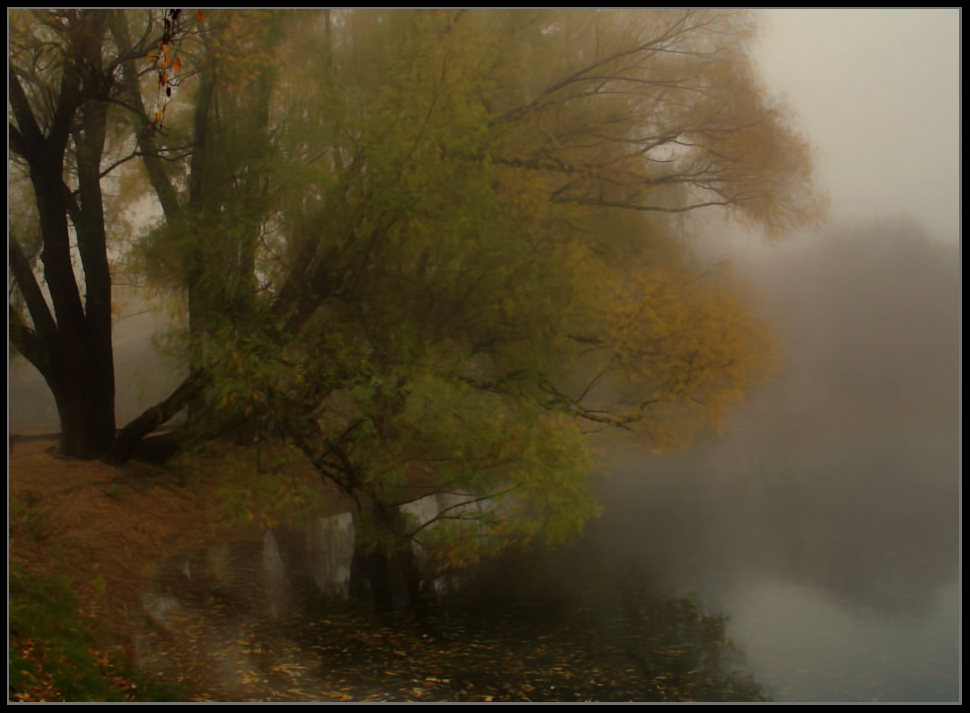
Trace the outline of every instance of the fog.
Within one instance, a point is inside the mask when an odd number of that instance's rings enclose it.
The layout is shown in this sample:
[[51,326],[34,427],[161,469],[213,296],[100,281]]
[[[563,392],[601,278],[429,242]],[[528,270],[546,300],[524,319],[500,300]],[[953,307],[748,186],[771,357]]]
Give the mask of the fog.
[[[689,453],[653,456],[612,440],[604,442],[601,494],[608,514],[590,526],[579,556],[607,562],[642,564],[675,593],[699,592],[706,609],[728,612],[755,673],[771,683],[781,699],[864,700],[869,695],[908,700],[946,700],[956,692],[959,525],[960,318],[959,85],[960,10],[770,10],[755,54],[769,88],[785,95],[819,154],[821,183],[831,192],[832,222],[816,234],[801,234],[778,246],[714,220],[688,222],[698,256],[711,261],[727,258],[750,281],[758,310],[779,333],[784,369],[727,421],[723,434],[707,433]],[[118,426],[168,394],[182,374],[158,354],[151,339],[170,325],[164,313],[133,299],[114,328]],[[59,428],[53,400],[38,373],[18,357],[11,360],[8,425],[12,434],[51,433]],[[871,683],[852,686],[819,678],[838,667]],[[856,627],[854,642],[835,645],[841,629]],[[913,659],[915,649],[932,651],[924,661]],[[895,658],[879,670],[880,657]]]
[[698,592],[710,610],[728,612],[758,680],[770,685],[779,700],[954,700],[956,695],[959,528],[959,278],[957,246],[932,241],[916,221],[901,219],[842,226],[781,255],[749,259],[744,266],[783,342],[784,372],[729,419],[723,435],[712,434],[687,453],[654,456],[610,445],[610,475],[600,485],[608,513],[591,527],[585,546],[590,559],[612,558],[619,570],[640,563],[676,593]]
[[772,322],[781,340],[784,370],[728,420],[723,434],[711,434],[688,452],[657,456],[611,442],[604,450],[607,474],[600,486],[607,514],[591,525],[573,560],[578,582],[592,562],[604,578],[640,565],[677,596],[695,592],[709,611],[728,614],[731,633],[746,651],[750,668],[778,701],[956,700],[958,696],[960,398],[959,13],[953,10],[771,10],[756,54],[769,87],[783,93],[817,148],[822,182],[830,190],[832,222],[816,234],[799,234],[772,245],[712,218],[687,222],[693,248],[703,262],[729,261],[753,286],[762,315]]
[[778,9],[765,11],[764,34],[754,53],[770,89],[783,93],[798,116],[799,124],[817,147],[820,160],[820,177],[831,193],[833,217],[837,220],[866,220],[904,213],[918,219],[935,239],[956,243],[959,235],[959,185],[960,11],[911,9],[854,10]]
[[[170,394],[184,376],[175,355],[160,347],[165,344],[165,337],[173,328],[173,323],[167,310],[161,305],[146,299],[122,294],[120,302],[123,308],[122,316],[115,322],[113,335],[116,384],[116,420],[120,427]],[[53,396],[38,372],[22,357],[15,355],[11,360],[9,372],[8,429],[15,436],[57,433],[60,428]]]
[[[918,608],[933,586],[953,578],[957,544],[959,376],[959,282],[956,247],[930,242],[914,222],[888,221],[831,233],[806,250],[748,268],[782,340],[785,370],[728,419],[723,435],[711,434],[690,452],[648,459],[633,449],[611,449],[620,484],[608,478],[603,487],[619,508],[631,508],[630,490],[650,491],[642,500],[663,503],[663,528],[689,528],[675,504],[681,495],[707,514],[689,514],[691,523],[706,517],[727,518],[726,530],[745,541],[732,543],[719,523],[710,520],[693,535],[717,546],[707,553],[723,563],[726,549],[758,554],[775,569],[818,557],[828,563],[813,575],[833,588],[874,586],[855,592],[873,606],[890,610],[904,605],[893,596],[910,597],[907,604]],[[914,587],[905,593],[881,591],[871,579],[866,586],[848,575],[881,568],[871,547],[898,558],[895,564],[921,571],[901,578]],[[644,539],[621,536],[618,540],[640,546]]]
[[[820,181],[831,193],[833,220],[842,225],[905,215],[919,221],[931,239],[956,244],[959,228],[959,10],[764,10],[763,31],[752,52],[771,91],[783,96],[797,115],[796,121],[817,147]],[[118,420],[120,424],[151,405],[178,381],[178,373],[164,369],[151,343],[151,335],[168,324],[162,311],[145,315],[145,305],[138,299],[128,300],[115,327]],[[756,235],[748,235],[715,220],[713,229],[698,219],[698,242],[715,257],[728,256],[741,270],[751,261],[769,281],[771,259],[786,260],[788,253],[816,240],[814,235],[791,236],[784,246],[767,245]],[[10,363],[9,421],[12,433],[54,432],[58,426],[53,400],[37,371],[17,356]],[[152,221],[153,211],[141,211],[141,224]]]

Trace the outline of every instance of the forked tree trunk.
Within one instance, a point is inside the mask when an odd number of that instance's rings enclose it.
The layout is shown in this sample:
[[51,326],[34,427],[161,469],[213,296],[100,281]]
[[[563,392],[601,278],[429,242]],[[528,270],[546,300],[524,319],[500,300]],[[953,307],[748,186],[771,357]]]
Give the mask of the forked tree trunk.
[[[69,40],[58,93],[44,98],[46,121],[39,122],[31,102],[36,97],[24,89],[12,63],[10,69],[11,149],[27,162],[37,207],[42,248],[40,255],[49,303],[16,237],[10,241],[11,273],[29,312],[31,326],[11,307],[11,343],[39,370],[53,393],[61,422],[61,450],[64,455],[85,459],[100,457],[111,445],[115,432],[110,269],[108,263],[101,184],[101,165],[105,142],[109,83],[103,81],[102,43],[108,16],[104,11],[84,11],[65,15],[64,36]],[[77,190],[73,192],[65,182],[66,153],[72,145],[76,164]],[[83,270],[75,275],[74,250],[76,246]],[[83,273],[83,290],[77,283]],[[55,108],[52,116],[46,116],[51,106]]]

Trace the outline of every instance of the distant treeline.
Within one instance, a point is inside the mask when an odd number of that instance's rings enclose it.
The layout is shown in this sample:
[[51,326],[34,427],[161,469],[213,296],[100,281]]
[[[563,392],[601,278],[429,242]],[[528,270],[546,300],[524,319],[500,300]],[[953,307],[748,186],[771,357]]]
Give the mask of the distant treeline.
[[771,261],[768,269],[758,268],[755,279],[786,341],[786,367],[783,382],[788,392],[913,415],[956,418],[958,406],[960,295],[958,246],[932,241],[918,222],[905,217],[834,228],[801,251]]

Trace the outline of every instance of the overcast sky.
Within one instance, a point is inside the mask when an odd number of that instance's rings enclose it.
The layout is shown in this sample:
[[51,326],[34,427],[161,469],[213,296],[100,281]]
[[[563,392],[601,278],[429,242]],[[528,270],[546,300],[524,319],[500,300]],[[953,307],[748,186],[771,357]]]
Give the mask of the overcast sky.
[[959,124],[960,10],[856,10],[782,9],[764,11],[763,34],[755,53],[760,62],[763,76],[773,90],[783,92],[800,117],[800,124],[819,150],[821,181],[831,192],[833,218],[864,219],[908,213],[922,222],[932,236],[945,241],[958,241],[960,212],[959,193],[960,142]]

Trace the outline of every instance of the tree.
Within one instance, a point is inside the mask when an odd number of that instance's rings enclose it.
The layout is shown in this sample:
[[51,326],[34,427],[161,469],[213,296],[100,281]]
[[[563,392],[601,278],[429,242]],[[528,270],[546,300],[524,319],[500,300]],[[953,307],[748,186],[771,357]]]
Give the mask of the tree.
[[[521,15],[497,15],[491,22],[512,23],[517,35],[530,31],[534,45],[555,53],[523,90],[509,94],[500,83],[482,101],[490,115],[488,125],[506,136],[506,145],[492,155],[492,160],[548,176],[555,202],[614,207],[643,211],[682,212],[715,205],[731,208],[735,216],[777,238],[792,228],[816,222],[824,212],[824,198],[811,187],[811,151],[808,143],[791,128],[791,113],[764,92],[747,52],[755,32],[754,18],[747,13],[697,10],[635,11],[571,11],[556,13],[544,21]],[[516,71],[505,63],[514,53],[492,59],[507,73]],[[671,194],[670,187],[687,188]]]
[[[135,52],[122,52],[114,75],[136,126],[138,151],[167,221],[144,244],[159,274],[187,293],[190,378],[173,395],[124,429],[110,457],[121,461],[132,442],[194,400],[190,429],[250,417],[276,421],[319,471],[359,502],[359,557],[373,590],[385,603],[414,598],[417,576],[409,542],[419,537],[441,562],[470,556],[453,544],[466,535],[500,544],[544,530],[555,538],[576,530],[596,509],[588,495],[588,459],[582,429],[595,426],[642,427],[655,447],[683,442],[704,416],[714,419],[754,382],[768,358],[767,338],[723,279],[701,279],[677,251],[667,216],[719,205],[772,237],[820,217],[823,204],[811,184],[810,146],[791,127],[789,115],[761,90],[745,52],[754,28],[748,14],[724,11],[536,12],[474,11],[330,11],[311,16],[210,14],[198,48],[203,68],[190,109],[169,108],[170,138],[159,137],[143,101]],[[423,473],[426,489],[466,499],[420,530],[402,515],[393,489]],[[132,47],[124,15],[116,12],[103,21],[115,46]]]
[[[38,217],[35,226],[30,215],[22,226],[36,234],[24,234],[19,225],[13,225],[9,249],[12,278],[10,312],[12,345],[40,371],[54,394],[62,426],[61,452],[81,458],[98,458],[110,450],[115,462],[124,460],[136,440],[195,398],[207,381],[197,368],[172,396],[128,428],[120,445],[115,443],[114,386],[111,341],[111,283],[103,186],[114,170],[140,155],[170,223],[188,232],[194,216],[213,207],[205,202],[206,184],[217,184],[225,168],[205,147],[214,80],[204,81],[192,137],[180,144],[166,141],[158,132],[161,110],[147,111],[142,94],[160,90],[168,100],[181,60],[171,45],[187,33],[179,27],[177,11],[169,11],[161,24],[148,12],[140,38],[132,42],[128,24],[136,20],[122,11],[14,12],[10,62],[11,145],[15,166],[22,166],[30,182]],[[210,66],[229,55],[224,45],[243,42],[237,27],[217,14],[203,47],[210,49],[206,77],[215,70]],[[180,164],[180,154],[191,162],[188,201],[182,199],[175,188],[179,177],[165,166]],[[221,73],[229,80],[223,85],[228,92],[241,73],[252,72],[252,63],[238,62]],[[197,302],[204,291],[197,267],[189,295]],[[145,87],[142,77],[157,70],[165,80]],[[35,276],[33,262],[39,254],[43,267],[43,283]],[[249,47],[244,50],[250,62],[261,62],[263,57]],[[143,67],[149,49],[153,63]],[[123,156],[105,168],[104,162]]]
[[[488,537],[494,545],[544,529],[556,536],[572,532],[596,509],[586,491],[588,470],[581,425],[641,426],[654,447],[683,443],[703,419],[715,420],[756,382],[770,359],[770,340],[722,278],[699,279],[664,238],[664,221],[649,216],[700,206],[687,179],[698,159],[659,180],[649,158],[638,169],[664,190],[657,203],[638,203],[648,193],[593,200],[592,185],[606,197],[612,163],[633,167],[631,142],[599,140],[593,148],[547,146],[550,164],[522,154],[536,129],[530,112],[555,111],[538,105],[518,119],[488,110],[481,98],[502,66],[489,42],[471,43],[491,27],[482,20],[450,44],[465,14],[368,15],[372,37],[337,38],[299,70],[322,77],[320,91],[287,96],[276,146],[296,191],[278,168],[279,201],[262,221],[280,235],[277,254],[259,253],[257,272],[276,276],[250,314],[253,321],[212,334],[206,369],[215,376],[214,407],[275,420],[318,469],[358,503],[358,560],[376,595],[387,604],[414,597],[417,584],[410,542],[418,538],[444,563],[474,556],[474,550],[453,547],[460,537]],[[394,491],[410,481],[423,482],[425,491],[464,497],[431,526],[418,528],[401,513]],[[576,136],[597,117],[585,106],[572,127],[561,120],[560,136]],[[368,62],[349,63],[364,41],[386,49]],[[737,210],[758,212],[736,193]],[[540,24],[532,38],[538,45],[549,35]]]
[[[790,116],[759,87],[744,52],[754,30],[750,16],[736,13],[686,11],[637,13],[415,13],[359,12],[323,15],[324,52],[301,46],[298,71],[276,85],[289,93],[320,77],[318,91],[276,96],[276,106],[288,108],[273,131],[292,140],[276,143],[277,158],[287,162],[268,182],[294,192],[262,216],[262,225],[280,231],[285,257],[275,287],[272,309],[287,331],[294,331],[316,307],[341,289],[408,211],[407,202],[391,205],[393,195],[407,199],[400,181],[413,179],[413,167],[427,150],[446,152],[454,165],[488,174],[498,166],[558,204],[623,208],[646,212],[680,212],[722,204],[744,219],[773,233],[817,219],[824,203],[810,185],[810,147],[790,127]],[[432,144],[427,138],[442,121],[459,126],[447,143]],[[367,210],[380,219],[364,225],[356,223]],[[205,282],[214,276],[197,274],[189,283]],[[292,67],[294,50],[284,64]]]
[[[227,192],[205,211],[202,231],[170,218],[168,249],[191,297],[193,285],[224,285],[227,263],[244,301],[200,300],[190,305],[190,319],[206,325],[191,337],[194,363],[215,387],[206,404],[210,412],[274,419],[315,465],[359,503],[359,556],[373,588],[386,603],[414,596],[415,577],[409,540],[422,537],[445,560],[468,555],[450,547],[473,514],[459,503],[438,524],[416,530],[400,512],[394,488],[425,471],[427,488],[478,502],[505,500],[508,504],[475,511],[492,542],[533,533],[543,525],[558,534],[574,531],[595,509],[588,497],[582,426],[640,427],[655,448],[683,443],[702,420],[715,420],[755,382],[771,356],[769,339],[723,279],[700,279],[671,246],[663,216],[719,205],[772,236],[821,216],[822,202],[811,186],[809,145],[790,128],[789,117],[758,85],[744,51],[753,31],[749,16],[730,12],[536,13],[442,11],[325,13],[306,39],[279,45],[276,72],[257,134],[272,134],[261,159],[227,173],[273,189],[247,204],[251,241],[235,225],[238,207]],[[242,259],[195,259],[201,233]],[[241,146],[229,130],[217,155],[234,156]],[[197,130],[207,94],[202,92],[195,108]],[[248,111],[220,115],[225,128]],[[173,182],[154,180],[160,199]],[[197,139],[189,185],[196,180]]]
[[[256,168],[266,152],[272,50],[279,40],[278,13],[219,11],[208,14],[208,31],[199,37],[202,54],[198,64],[205,69],[200,77],[192,113],[191,151],[187,162],[162,161],[160,150],[173,150],[173,142],[153,131],[159,112],[151,115],[144,109],[135,61],[124,64],[126,95],[135,110],[139,144],[151,185],[165,214],[166,228],[144,267],[157,276],[168,268],[168,277],[186,290],[189,322],[189,369],[194,375],[200,371],[206,335],[219,327],[211,321],[218,313],[242,314],[256,286],[253,259],[258,236],[261,199],[269,188]],[[124,17],[116,15],[112,28],[122,43],[128,42]],[[190,403],[190,420],[199,419],[204,403],[197,393]],[[172,255],[182,262],[176,266],[170,265]],[[176,144],[188,141],[178,136]]]
[[[62,426],[61,449],[66,454],[88,459],[102,454],[114,438],[114,380],[111,341],[111,283],[107,252],[101,169],[108,126],[108,102],[113,94],[115,64],[105,59],[103,51],[107,14],[95,11],[36,12],[32,26],[21,14],[14,13],[9,71],[11,119],[9,133],[15,162],[25,167],[37,206],[39,237],[10,234],[9,257],[13,278],[31,320],[27,321],[10,305],[11,343],[41,372],[55,398]],[[38,244],[50,306],[34,274],[22,241]],[[72,252],[72,236],[76,243],[84,281],[83,296],[78,286]]]

